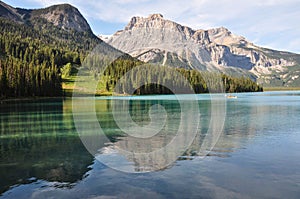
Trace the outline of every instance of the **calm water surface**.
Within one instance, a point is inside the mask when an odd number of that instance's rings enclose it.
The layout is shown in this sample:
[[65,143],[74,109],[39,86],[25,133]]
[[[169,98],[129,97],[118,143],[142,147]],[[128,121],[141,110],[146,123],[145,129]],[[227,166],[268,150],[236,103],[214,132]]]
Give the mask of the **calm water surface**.
[[[189,149],[182,153],[174,163],[162,169],[153,172],[143,173],[126,173],[112,169],[97,160],[87,151],[76,130],[72,113],[72,100],[51,100],[36,102],[24,102],[5,104],[0,104],[0,198],[158,198],[300,198],[300,92],[292,92],[278,92],[250,93],[238,94],[238,99],[226,99],[226,115],[224,125],[217,143],[213,150],[204,158],[198,154],[211,123],[213,104],[209,95],[197,95],[200,114],[199,118],[184,118],[189,122],[200,121],[196,136]],[[112,113],[113,107],[111,98],[97,98],[95,106],[99,122],[111,144],[98,142],[99,152],[97,156],[101,157],[107,155],[112,146],[126,146],[128,150],[142,150],[147,152],[164,146],[172,140],[173,134],[162,133],[168,130],[177,130],[181,119],[180,104],[171,96],[149,96],[119,99],[118,110],[122,113],[124,102],[129,102],[129,110],[133,121],[142,126],[150,123],[149,109],[152,105],[159,104],[164,107],[168,115],[166,119],[167,124],[160,134],[138,146],[133,144],[137,141],[122,132],[115,123]],[[145,168],[144,162],[125,156],[117,165],[129,164],[137,171]],[[87,116],[86,121],[88,127],[89,120]],[[92,136],[96,132],[88,132]]]

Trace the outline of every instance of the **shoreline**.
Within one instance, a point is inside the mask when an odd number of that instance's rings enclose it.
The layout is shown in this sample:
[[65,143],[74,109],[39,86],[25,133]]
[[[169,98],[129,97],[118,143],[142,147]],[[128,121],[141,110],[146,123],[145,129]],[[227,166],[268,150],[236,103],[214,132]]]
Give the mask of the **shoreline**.
[[264,91],[300,91],[300,87],[263,87]]
[[[62,100],[72,98],[72,94],[71,96],[67,95],[63,96],[51,97],[29,97],[11,98],[6,98],[0,99],[0,104],[6,104],[16,102],[33,102],[47,100],[58,100],[58,99]],[[283,91],[281,92],[290,91],[300,91],[300,87],[291,88],[273,87],[266,87],[268,88],[264,88],[264,91],[261,93],[268,92],[274,92]],[[102,97],[115,96],[119,97],[124,96],[130,96],[132,95],[120,94],[116,94],[118,95],[104,93],[103,95],[96,92],[95,97]],[[201,94],[214,94],[212,93],[198,93]],[[142,96],[148,96],[146,95],[139,95]],[[246,92],[242,92],[240,93],[244,93]],[[226,94],[228,93],[223,93]],[[85,97],[87,96],[82,96]],[[251,93],[250,91],[249,93]],[[79,95],[78,97],[80,97]]]
[[55,100],[68,98],[69,97],[62,96],[59,96],[55,97],[28,97],[12,98],[8,98],[0,99],[0,104],[7,104],[17,102],[33,102],[41,100],[41,101],[44,100]]

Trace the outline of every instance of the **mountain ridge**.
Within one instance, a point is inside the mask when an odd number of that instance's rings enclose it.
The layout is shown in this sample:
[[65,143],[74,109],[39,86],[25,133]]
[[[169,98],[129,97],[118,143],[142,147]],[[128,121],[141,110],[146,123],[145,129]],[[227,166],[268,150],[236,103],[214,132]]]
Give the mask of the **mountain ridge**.
[[195,30],[187,26],[184,26],[172,21],[164,19],[163,14],[153,14],[146,17],[133,17],[123,30],[118,31],[105,41],[114,47],[135,57],[143,61],[150,62],[154,62],[175,67],[201,70],[216,71],[238,75],[246,75],[251,77],[259,83],[271,85],[273,83],[267,79],[273,79],[277,81],[276,86],[288,86],[294,84],[295,77],[292,81],[291,79],[294,75],[290,73],[290,67],[296,66],[297,70],[292,71],[300,74],[299,60],[300,55],[293,53],[273,50],[260,47],[247,40],[245,37],[233,34],[231,31],[224,27],[216,28],[205,30]]
[[[293,53],[273,50],[260,47],[255,45],[242,36],[236,35],[226,28],[222,27],[205,30],[201,29],[197,30],[166,19],[162,14],[152,14],[147,17],[133,17],[124,29],[117,32],[110,37],[101,37],[96,43],[105,40],[109,45],[142,61],[156,63],[173,67],[209,71],[216,71],[230,75],[247,76],[263,85],[286,86],[298,85],[300,81],[300,55]],[[60,4],[40,9],[31,9],[15,8],[0,1],[0,17],[8,19],[18,23],[28,25],[36,30],[40,31],[52,38],[63,40],[70,43],[79,42],[81,38],[86,37],[93,39],[96,37],[93,33],[87,21],[81,14],[78,9],[69,4]],[[94,45],[86,44],[87,48],[91,48]]]
[[14,21],[20,23],[33,23],[37,19],[43,19],[57,27],[61,28],[65,30],[75,30],[79,32],[86,32],[93,33],[88,23],[76,7],[66,3],[62,4],[53,5],[45,8],[37,9],[31,9],[15,8],[7,4],[0,0],[0,16]]
[[[87,26],[82,28],[80,22],[86,21],[77,9],[70,5],[63,5],[53,6],[43,9],[30,10],[18,8],[14,8],[0,1],[0,93],[0,100],[8,98],[35,97],[56,97],[64,95],[63,88],[64,83],[63,75],[69,75],[75,73],[84,63],[85,59],[93,49],[100,46],[106,50],[123,55],[120,51],[110,46],[94,35],[87,23]],[[54,16],[55,15],[60,16],[65,11],[69,12],[57,24],[42,15],[49,13]],[[67,23],[68,21],[79,22],[79,25]],[[128,59],[132,57],[128,56]]]
[[0,17],[1,17],[5,18],[10,19],[16,22],[22,22],[21,16],[17,13],[17,9],[7,4],[2,1],[0,1]]

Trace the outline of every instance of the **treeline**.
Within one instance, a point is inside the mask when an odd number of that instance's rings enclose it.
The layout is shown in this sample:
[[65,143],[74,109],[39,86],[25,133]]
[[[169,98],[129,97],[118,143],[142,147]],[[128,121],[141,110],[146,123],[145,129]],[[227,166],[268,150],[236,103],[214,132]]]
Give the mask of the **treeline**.
[[83,61],[90,49],[94,48],[101,41],[89,33],[82,33],[74,31],[67,32],[56,27],[44,21],[44,27],[38,31],[38,26],[42,21],[32,24],[20,24],[1,18],[0,19],[0,92],[0,98],[15,97],[42,96],[62,96],[62,82],[60,69],[68,63],[75,65],[80,65]]
[[240,92],[259,92],[263,91],[263,87],[259,85],[248,77],[243,76],[239,77],[235,77],[229,76],[223,73],[215,72],[210,72],[191,70],[181,69],[177,69],[189,82],[196,94],[197,93],[216,93],[225,92],[229,93]]
[[[225,92],[229,93],[240,92],[259,92],[263,91],[263,87],[259,85],[248,77],[243,76],[237,77],[230,76],[219,72],[210,72],[177,68],[173,66],[164,66],[153,64],[146,64],[125,54],[121,54],[112,51],[103,44],[100,48],[95,51],[95,54],[88,56],[85,61],[85,66],[91,71],[93,71],[94,77],[99,80],[100,84],[98,87],[100,90],[104,90],[108,92],[116,92],[122,94],[134,94],[138,95],[153,94],[191,93],[216,93]],[[118,57],[117,60],[113,58]]]
[[155,65],[142,64],[135,61],[126,60],[128,61],[124,65],[124,61],[117,60],[106,69],[102,78],[102,82],[105,82],[105,89],[108,91],[124,94],[134,94],[138,95],[151,94],[161,94],[184,93],[206,93],[229,92],[258,92],[263,91],[263,88],[249,78],[247,77],[232,77],[221,73],[217,73],[183,69],[178,69],[170,67],[166,67]]
[[48,62],[44,62],[41,64],[34,64],[34,62],[24,62],[15,58],[10,57],[4,61],[0,61],[0,97],[14,97],[37,96],[62,96],[61,79],[59,74],[59,70],[56,65],[50,66]]

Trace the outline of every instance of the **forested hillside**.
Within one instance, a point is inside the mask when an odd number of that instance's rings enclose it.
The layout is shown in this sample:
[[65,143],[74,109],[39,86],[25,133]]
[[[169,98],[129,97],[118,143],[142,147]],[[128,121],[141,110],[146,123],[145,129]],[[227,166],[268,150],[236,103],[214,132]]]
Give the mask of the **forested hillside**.
[[[90,33],[73,31],[67,31],[54,27],[53,25],[41,20],[34,25],[23,24],[19,24],[0,17],[0,65],[0,97],[7,97],[40,96],[60,96],[62,93],[60,68],[69,62],[73,65],[80,65],[87,53],[102,41]],[[42,29],[37,30],[39,24],[44,24]]]

